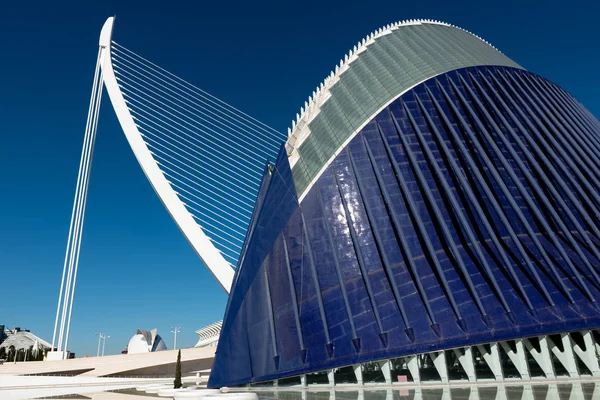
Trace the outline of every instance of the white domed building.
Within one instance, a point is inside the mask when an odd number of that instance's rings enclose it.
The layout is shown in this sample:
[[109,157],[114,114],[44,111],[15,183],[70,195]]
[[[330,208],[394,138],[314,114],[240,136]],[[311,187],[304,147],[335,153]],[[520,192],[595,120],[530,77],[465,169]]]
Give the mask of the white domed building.
[[162,337],[157,334],[157,328],[149,331],[138,329],[137,334],[132,337],[129,342],[127,348],[127,354],[133,354],[146,353],[158,351],[167,350],[167,347]]

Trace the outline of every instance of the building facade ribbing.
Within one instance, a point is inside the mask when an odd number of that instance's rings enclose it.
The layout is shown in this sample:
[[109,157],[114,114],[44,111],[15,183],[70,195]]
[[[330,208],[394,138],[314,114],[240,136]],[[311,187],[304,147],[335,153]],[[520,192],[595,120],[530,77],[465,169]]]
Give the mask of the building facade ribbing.
[[376,361],[527,338],[591,330],[600,326],[600,224],[597,217],[600,213],[600,124],[584,107],[554,83],[521,68],[484,41],[458,28],[438,23],[414,22],[386,27],[362,42],[324,83],[301,112],[272,169],[266,170],[233,284],[209,384],[214,387],[269,381]]

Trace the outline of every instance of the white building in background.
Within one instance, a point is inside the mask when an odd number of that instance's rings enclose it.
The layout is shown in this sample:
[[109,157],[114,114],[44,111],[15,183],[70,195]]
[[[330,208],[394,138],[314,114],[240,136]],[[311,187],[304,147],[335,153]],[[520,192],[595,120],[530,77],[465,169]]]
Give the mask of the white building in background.
[[222,326],[222,320],[217,322],[196,331],[199,336],[199,339],[197,343],[194,347],[216,347],[218,342]]
[[16,351],[27,350],[31,347],[36,351],[47,349],[51,348],[51,344],[35,335],[28,330],[19,328],[18,327],[11,330],[7,329],[7,330],[2,329],[3,334],[0,334],[0,348],[4,348],[7,352],[13,345]]
[[132,337],[129,342],[127,348],[127,354],[133,354],[146,353],[158,351],[167,350],[167,347],[163,339],[157,333],[157,328],[150,331],[146,331],[141,329],[137,329],[137,334]]

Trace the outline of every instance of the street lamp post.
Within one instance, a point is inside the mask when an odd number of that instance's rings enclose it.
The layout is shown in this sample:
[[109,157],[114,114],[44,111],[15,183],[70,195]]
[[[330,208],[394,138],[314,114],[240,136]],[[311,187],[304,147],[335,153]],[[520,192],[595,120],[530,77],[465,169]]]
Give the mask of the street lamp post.
[[181,328],[179,327],[171,327],[171,332],[174,333],[174,350],[177,350],[177,345],[176,347],[177,339],[177,333],[181,331]]
[[101,333],[96,333],[94,334],[98,336],[97,357],[99,357],[100,353],[100,344],[102,337],[103,334]]
[[104,356],[104,352],[105,348],[106,339],[110,338],[110,336],[108,336],[104,335],[103,341],[102,352],[102,356]]
[[101,340],[102,342],[102,356],[104,356],[104,350],[106,338],[110,338],[110,336],[107,336],[106,333],[100,333],[102,332],[94,334],[98,336],[97,357],[101,356],[100,355],[100,350]]

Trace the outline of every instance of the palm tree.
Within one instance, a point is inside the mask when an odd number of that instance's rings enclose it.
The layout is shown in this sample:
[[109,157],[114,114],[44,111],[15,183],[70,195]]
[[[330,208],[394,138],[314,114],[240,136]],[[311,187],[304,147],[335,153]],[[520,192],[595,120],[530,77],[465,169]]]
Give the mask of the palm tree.
[[16,360],[16,349],[14,345],[12,345],[9,347],[8,360],[6,361],[12,362]]

